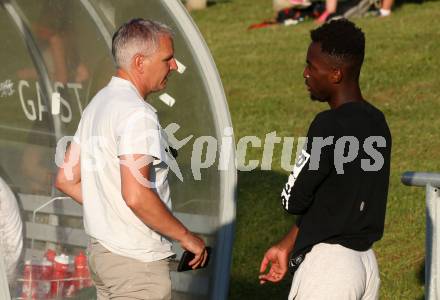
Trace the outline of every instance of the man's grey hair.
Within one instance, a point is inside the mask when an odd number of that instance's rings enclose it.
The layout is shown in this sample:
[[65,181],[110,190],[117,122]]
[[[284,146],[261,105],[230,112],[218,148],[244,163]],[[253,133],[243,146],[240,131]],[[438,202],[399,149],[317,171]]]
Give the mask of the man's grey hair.
[[137,54],[141,54],[145,56],[149,56],[155,53],[159,46],[159,40],[161,36],[167,36],[172,37],[173,35],[171,28],[166,25],[156,21],[148,20],[137,18],[129,21],[122,25],[114,34],[112,40],[112,55],[117,68],[121,68],[129,71],[132,58]]

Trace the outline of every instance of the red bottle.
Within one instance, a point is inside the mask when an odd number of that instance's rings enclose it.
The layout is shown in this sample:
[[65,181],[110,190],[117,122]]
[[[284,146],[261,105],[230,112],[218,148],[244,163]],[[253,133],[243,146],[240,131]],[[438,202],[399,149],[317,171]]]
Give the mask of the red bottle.
[[37,297],[37,291],[38,285],[36,279],[36,274],[35,269],[30,260],[27,260],[25,263],[23,273],[23,279],[22,296],[20,296],[24,299],[36,299]]
[[[67,298],[71,298],[75,296],[76,291],[75,286],[73,280],[67,280],[69,281],[65,281],[63,288],[63,297]],[[72,278],[72,273],[70,272],[69,271],[67,277],[70,278]]]
[[87,259],[86,255],[82,252],[80,252],[75,258],[75,268],[74,277],[77,279],[74,281],[75,289],[77,291],[84,288],[92,286],[92,282],[90,278],[90,275],[87,263]]
[[66,280],[69,276],[68,272],[69,264],[69,256],[63,254],[60,255],[55,257],[54,260],[53,274],[52,278],[50,294],[51,294],[51,297],[63,296],[63,293],[65,289],[66,284]]
[[44,299],[50,299],[51,295],[51,282],[53,275],[53,263],[47,259],[45,258],[44,258],[40,266],[40,279],[38,283],[38,290],[39,298]]
[[46,252],[45,257],[47,260],[53,263],[56,256],[56,254],[55,250],[49,249]]

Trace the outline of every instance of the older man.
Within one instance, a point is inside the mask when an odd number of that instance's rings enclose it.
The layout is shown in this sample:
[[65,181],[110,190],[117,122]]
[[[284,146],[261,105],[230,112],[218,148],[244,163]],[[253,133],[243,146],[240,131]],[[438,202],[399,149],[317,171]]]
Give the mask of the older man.
[[71,146],[67,151],[63,165],[58,171],[56,187],[83,205],[85,230],[91,238],[89,249],[89,264],[97,291],[98,299],[171,299],[171,287],[168,262],[173,253],[168,238],[179,241],[182,247],[194,253],[195,257],[189,264],[194,268],[204,264],[207,256],[204,242],[190,231],[172,215],[170,193],[167,177],[171,156],[159,125],[155,109],[144,100],[149,93],[165,89],[169,72],[178,69],[174,57],[172,34],[167,26],[150,20],[134,19],[121,26],[113,36],[112,51],[117,68],[116,75],[91,101],[84,112]]

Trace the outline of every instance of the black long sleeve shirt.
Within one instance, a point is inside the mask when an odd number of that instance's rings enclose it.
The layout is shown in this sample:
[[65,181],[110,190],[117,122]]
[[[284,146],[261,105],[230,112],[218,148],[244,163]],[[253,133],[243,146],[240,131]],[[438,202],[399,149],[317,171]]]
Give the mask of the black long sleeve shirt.
[[307,136],[307,143],[298,160],[281,195],[283,207],[290,213],[300,215],[297,221],[299,231],[293,252],[294,256],[320,242],[335,243],[359,251],[364,251],[370,248],[374,242],[380,239],[383,235],[390,169],[391,135],[383,113],[366,101],[346,103],[335,109],[327,110],[318,114],[311,124]]

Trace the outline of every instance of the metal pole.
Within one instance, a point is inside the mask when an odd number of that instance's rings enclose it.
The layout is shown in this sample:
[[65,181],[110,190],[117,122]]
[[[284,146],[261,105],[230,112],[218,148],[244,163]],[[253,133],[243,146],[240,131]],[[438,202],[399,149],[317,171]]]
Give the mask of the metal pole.
[[440,260],[439,256],[440,246],[440,173],[414,172],[405,172],[401,177],[402,183],[409,186],[416,186],[425,187],[426,191],[426,238],[425,245],[426,249],[425,260],[425,299],[431,300],[440,299]]
[[411,186],[417,186],[424,187],[428,184],[435,187],[440,187],[440,173],[415,172],[410,171],[412,172],[406,172],[402,174],[401,178],[401,182],[406,185]]
[[[213,283],[210,287],[210,300],[221,300],[228,299],[229,283],[232,254],[232,250],[234,238],[234,230],[236,214],[236,207],[235,194],[237,183],[237,172],[234,162],[236,157],[232,156],[227,171],[220,172],[220,197],[219,230],[217,234],[216,255],[215,255]],[[202,77],[208,93],[217,133],[218,137],[222,135],[225,127],[232,127],[226,99],[219,75],[212,57],[206,44],[196,26],[188,15],[180,1],[171,1],[163,0],[162,3],[167,8],[169,13],[175,21],[187,41],[190,41],[189,47],[199,63]]]
[[439,263],[440,237],[440,195],[439,188],[433,186],[427,183],[426,188],[426,251],[425,274],[426,289],[425,299],[440,299],[440,279],[439,272],[440,268]]

